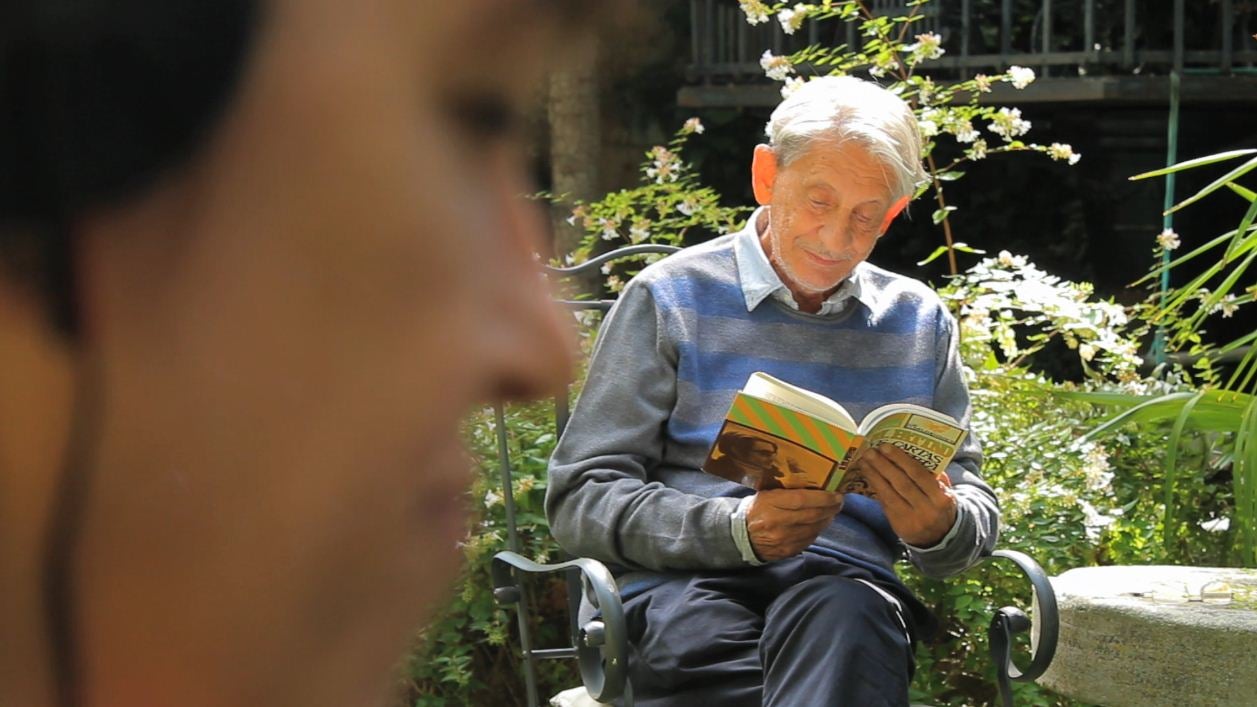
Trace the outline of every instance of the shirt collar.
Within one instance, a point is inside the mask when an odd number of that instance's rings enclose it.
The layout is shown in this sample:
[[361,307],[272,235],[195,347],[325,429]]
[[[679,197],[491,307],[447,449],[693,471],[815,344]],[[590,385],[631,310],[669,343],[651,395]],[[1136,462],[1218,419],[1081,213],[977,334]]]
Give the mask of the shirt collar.
[[[798,306],[789,290],[773,268],[763,248],[756,225],[766,211],[766,207],[761,206],[752,213],[743,229],[735,234],[733,245],[740,283],[748,312],[754,310],[770,296],[797,311]],[[842,311],[846,306],[847,300],[854,299],[868,304],[860,276],[865,264],[860,262],[853,271],[823,303],[818,315],[829,315]]]

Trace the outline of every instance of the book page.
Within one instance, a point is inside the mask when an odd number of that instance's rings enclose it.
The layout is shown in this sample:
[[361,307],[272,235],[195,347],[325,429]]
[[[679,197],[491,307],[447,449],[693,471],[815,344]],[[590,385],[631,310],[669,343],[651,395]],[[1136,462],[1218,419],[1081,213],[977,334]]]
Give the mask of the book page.
[[838,403],[814,392],[793,385],[762,372],[754,372],[743,387],[743,392],[759,399],[785,406],[812,416],[854,433],[858,427],[853,417]]
[[872,447],[882,443],[889,443],[907,452],[933,473],[943,473],[967,433],[955,420],[941,413],[917,406],[902,405],[893,410],[879,409],[875,417],[866,418],[865,447]]

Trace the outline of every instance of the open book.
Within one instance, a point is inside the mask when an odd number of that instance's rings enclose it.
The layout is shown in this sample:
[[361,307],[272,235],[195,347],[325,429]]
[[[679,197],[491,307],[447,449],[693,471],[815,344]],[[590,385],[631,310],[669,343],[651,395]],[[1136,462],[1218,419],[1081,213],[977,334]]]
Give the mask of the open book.
[[893,444],[909,453],[934,473],[943,473],[966,435],[966,429],[951,416],[917,405],[896,402],[873,410],[859,423],[839,404],[819,394],[785,382],[761,372],[755,372],[736,396],[704,466],[704,471],[759,489],[782,488],[818,488],[840,492],[873,495],[858,472],[849,471],[850,461],[859,450],[883,443]]

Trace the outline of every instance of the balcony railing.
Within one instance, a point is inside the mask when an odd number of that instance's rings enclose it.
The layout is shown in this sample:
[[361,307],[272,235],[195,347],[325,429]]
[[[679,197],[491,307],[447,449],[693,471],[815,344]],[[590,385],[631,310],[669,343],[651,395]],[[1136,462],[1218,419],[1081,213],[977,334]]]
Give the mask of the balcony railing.
[[[933,31],[942,36],[945,56],[921,66],[922,70],[941,79],[967,77],[978,71],[1002,71],[1012,64],[1033,67],[1044,77],[1162,75],[1177,67],[1188,72],[1227,75],[1257,72],[1257,0],[939,0],[916,9],[923,18],[912,25],[911,34]],[[757,82],[764,78],[758,60],[766,48],[776,54],[788,53],[814,43],[860,45],[861,39],[856,23],[810,20],[794,35],[785,35],[776,19],[753,27],[747,24],[735,0],[691,0],[692,37],[691,82],[706,85]],[[909,12],[905,0],[865,0],[872,12],[891,15]]]

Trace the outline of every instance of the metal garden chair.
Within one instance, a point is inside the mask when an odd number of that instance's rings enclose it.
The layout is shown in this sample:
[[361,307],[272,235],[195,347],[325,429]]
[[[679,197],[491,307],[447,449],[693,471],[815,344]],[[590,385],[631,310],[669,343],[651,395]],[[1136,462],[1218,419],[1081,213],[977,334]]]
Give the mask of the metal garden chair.
[[[491,564],[495,598],[500,604],[516,606],[528,707],[537,707],[536,662],[548,659],[577,659],[584,688],[595,701],[607,703],[620,699],[628,707],[633,705],[631,684],[628,679],[628,643],[622,603],[613,575],[601,562],[588,557],[547,564],[535,562],[521,555],[512,490],[512,470],[503,407],[496,407],[496,427],[503,498],[508,522],[508,550],[496,553]],[[996,610],[988,629],[990,654],[996,666],[998,688],[1003,705],[1011,706],[1011,682],[1032,682],[1046,670],[1055,653],[1059,623],[1055,594],[1043,569],[1029,556],[1013,550],[995,550],[989,558],[1011,561],[1033,586],[1037,631],[1029,667],[1019,669],[1011,653],[1015,635],[1031,630],[1033,622],[1023,610],[1009,606]],[[526,576],[562,573],[567,585],[569,646],[559,648],[535,649],[528,624],[530,606],[524,580]],[[553,276],[585,275],[612,261],[649,254],[671,254],[679,248],[657,245],[638,245],[618,249],[571,268],[546,268]],[[608,312],[615,300],[560,300],[561,305],[574,311]],[[567,391],[556,398],[556,434],[561,435],[569,416]],[[582,595],[597,612],[595,617],[582,619],[580,609]]]

